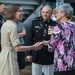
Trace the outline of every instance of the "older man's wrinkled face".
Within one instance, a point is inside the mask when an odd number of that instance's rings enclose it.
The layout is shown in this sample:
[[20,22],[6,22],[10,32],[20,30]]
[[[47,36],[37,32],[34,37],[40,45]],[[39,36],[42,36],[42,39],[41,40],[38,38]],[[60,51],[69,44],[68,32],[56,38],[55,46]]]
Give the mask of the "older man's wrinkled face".
[[3,14],[5,10],[5,6],[6,5],[2,4],[0,6],[0,14]]
[[41,11],[41,15],[44,20],[49,20],[51,18],[52,12],[53,11],[51,11],[49,6],[44,6],[46,7],[43,7]]

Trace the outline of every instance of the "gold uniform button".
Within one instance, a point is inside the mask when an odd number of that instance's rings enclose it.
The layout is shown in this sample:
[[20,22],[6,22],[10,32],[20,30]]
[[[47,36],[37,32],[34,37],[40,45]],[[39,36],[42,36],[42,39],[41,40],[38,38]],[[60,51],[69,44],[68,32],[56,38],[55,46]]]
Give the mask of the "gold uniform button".
[[45,36],[45,35],[46,34],[42,35]]
[[38,32],[38,31],[39,30],[35,31]]
[[47,26],[47,24],[44,25]]

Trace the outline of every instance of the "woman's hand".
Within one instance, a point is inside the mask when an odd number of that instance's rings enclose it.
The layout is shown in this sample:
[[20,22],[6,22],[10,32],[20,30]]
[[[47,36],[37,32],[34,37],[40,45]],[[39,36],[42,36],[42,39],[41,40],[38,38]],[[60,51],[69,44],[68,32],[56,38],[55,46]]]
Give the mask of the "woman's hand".
[[33,47],[31,49],[35,50],[39,50],[43,47],[42,46],[46,45],[47,46],[49,41],[41,41],[43,42],[38,42],[31,46]]
[[35,43],[33,46],[32,44],[32,49],[35,50],[40,50],[42,47],[42,43],[40,42]]

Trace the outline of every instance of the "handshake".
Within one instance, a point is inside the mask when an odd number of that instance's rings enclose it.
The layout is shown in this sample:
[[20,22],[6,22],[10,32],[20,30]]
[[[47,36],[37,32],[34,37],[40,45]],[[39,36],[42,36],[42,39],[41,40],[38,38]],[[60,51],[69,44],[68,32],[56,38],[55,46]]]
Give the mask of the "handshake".
[[48,42],[50,41],[41,41],[43,42],[38,42],[33,45],[32,44],[32,49],[36,51],[36,50],[40,50],[42,47],[42,46],[46,45],[44,46],[48,45]]
[[[32,49],[35,51],[40,50],[43,46],[47,46],[49,41],[41,41],[43,42],[38,42],[33,45],[32,44]],[[32,60],[32,55],[27,55],[26,58],[27,61],[31,62]]]

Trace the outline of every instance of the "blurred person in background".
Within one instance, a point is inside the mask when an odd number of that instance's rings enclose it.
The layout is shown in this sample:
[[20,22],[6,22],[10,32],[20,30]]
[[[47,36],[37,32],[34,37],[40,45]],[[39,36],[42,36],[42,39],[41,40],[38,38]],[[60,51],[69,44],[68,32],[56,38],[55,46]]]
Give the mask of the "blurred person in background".
[[56,12],[56,8],[53,7],[52,10],[52,14],[51,19],[54,21],[56,21],[56,17],[55,16]]
[[0,3],[0,30],[2,25],[4,21],[4,20],[3,16],[2,16],[5,11],[5,5],[2,3]]
[[4,21],[4,20],[3,16],[2,16],[5,11],[5,5],[2,3],[0,3],[0,52],[1,50],[1,28]]
[[75,23],[75,16],[73,15],[70,20]]
[[[23,23],[20,21],[19,20],[17,27],[19,39],[21,45],[24,46],[25,45],[24,36],[26,36],[26,30]],[[20,75],[22,75],[22,69],[26,68],[25,67],[25,52],[23,51],[21,52],[17,52],[18,66],[19,64]]]

